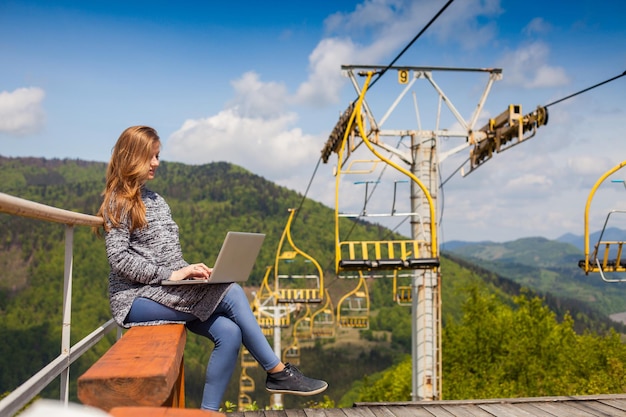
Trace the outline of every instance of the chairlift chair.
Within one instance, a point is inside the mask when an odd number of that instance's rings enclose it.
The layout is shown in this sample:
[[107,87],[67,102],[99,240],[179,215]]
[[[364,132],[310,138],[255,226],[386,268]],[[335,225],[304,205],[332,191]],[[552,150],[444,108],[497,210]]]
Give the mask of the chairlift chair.
[[275,290],[278,303],[321,303],[324,285],[323,272],[321,267],[315,259],[297,247],[294,243],[291,234],[291,227],[296,210],[289,209],[290,214],[278,246],[274,264]]
[[[606,282],[626,282],[626,278],[622,275],[616,275],[626,272],[626,259],[623,259],[623,254],[624,240],[603,240],[604,235],[611,216],[615,214],[624,214],[626,211],[620,210],[611,210],[607,215],[597,243],[595,244],[593,252],[590,252],[589,219],[591,202],[598,188],[608,177],[622,168],[626,165],[626,160],[622,162],[604,173],[597,181],[592,188],[588,197],[585,208],[584,219],[584,252],[585,258],[578,262],[579,267],[584,270],[586,274],[593,273],[599,273],[602,279]],[[626,186],[625,180],[613,180],[613,182],[620,182]]]
[[370,304],[368,288],[363,274],[359,271],[359,281],[355,288],[344,295],[338,302],[336,310],[337,326],[347,328],[354,328],[362,330],[369,329],[369,318]]

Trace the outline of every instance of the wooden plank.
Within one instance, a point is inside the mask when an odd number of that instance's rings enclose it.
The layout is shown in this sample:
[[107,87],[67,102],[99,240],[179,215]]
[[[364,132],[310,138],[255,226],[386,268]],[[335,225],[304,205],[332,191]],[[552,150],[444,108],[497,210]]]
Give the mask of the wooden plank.
[[481,409],[495,416],[500,417],[554,417],[552,416],[546,416],[542,414],[533,414],[528,412],[519,406],[522,404],[518,404],[494,403],[481,403],[479,406]]
[[600,400],[598,401],[602,403],[610,406],[615,408],[619,410],[626,411],[626,400],[614,399],[606,399],[604,400]]
[[226,414],[220,412],[208,410],[179,408],[157,407],[114,407],[109,412],[110,415],[114,417],[226,417]]
[[287,417],[306,417],[306,414],[303,409],[288,409],[284,411]]
[[305,408],[304,411],[307,417],[326,417],[326,413],[325,413],[324,409],[319,409],[309,408]]
[[389,409],[389,408],[382,406],[371,406],[373,407],[368,407],[374,415],[376,417],[396,417]]
[[598,416],[615,417],[626,416],[626,410],[616,409],[616,408],[599,401],[571,401],[567,403],[569,405],[583,411],[586,411]]
[[[346,417],[346,412],[345,414],[344,409],[338,408],[334,408],[332,409],[324,409],[325,413],[327,417]],[[297,416],[300,417],[302,416]]]
[[442,407],[451,413],[456,417],[493,417],[493,414],[487,412],[483,410],[479,407],[475,405],[452,405],[448,406],[444,405]]
[[374,411],[369,407],[353,407],[351,408],[346,408],[345,407],[344,412],[347,417],[376,417]]
[[420,406],[400,405],[402,406],[391,406],[387,407],[390,411],[392,413],[397,417],[431,417],[434,415],[429,412],[425,410]]
[[432,414],[433,416],[438,417],[454,417],[454,414],[449,413],[444,407],[440,405],[436,405],[432,406],[428,405],[430,406],[423,406],[424,409]]
[[547,412],[554,416],[559,417],[586,417],[593,416],[596,414],[591,414],[570,406],[565,402],[550,402],[547,401],[543,402],[538,402],[533,404],[535,407]]
[[266,417],[286,417],[286,414],[284,410],[265,410],[264,415]]
[[246,411],[245,413],[245,417],[264,417],[265,415],[265,411],[261,410],[254,410],[250,411]]
[[186,338],[185,326],[180,323],[154,326],[140,326],[131,328],[91,367],[78,379],[78,397],[82,403],[108,411],[114,407],[131,406],[184,406],[183,356]]
[[539,404],[543,404],[544,403],[534,402],[532,403],[528,403],[518,404],[519,409],[526,411],[531,415],[541,417],[553,417],[555,415],[543,409]]

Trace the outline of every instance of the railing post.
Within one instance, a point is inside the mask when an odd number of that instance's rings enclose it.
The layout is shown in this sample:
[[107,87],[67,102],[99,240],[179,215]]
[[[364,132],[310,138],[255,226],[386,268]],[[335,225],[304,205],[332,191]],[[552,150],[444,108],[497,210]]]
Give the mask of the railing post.
[[67,404],[69,403],[69,375],[70,369],[69,364],[71,341],[71,310],[72,288],[73,254],[73,244],[74,228],[72,224],[67,224],[65,230],[65,252],[64,275],[63,306],[62,331],[61,350],[61,354],[69,359],[67,368],[62,371],[60,377],[60,400]]
[[100,341],[104,335],[117,328],[118,340],[121,336],[121,330],[112,318],[71,347],[71,312],[74,228],[76,225],[98,227],[103,224],[103,218],[74,212],[19,198],[0,192],[0,213],[36,219],[65,225],[65,255],[62,330],[61,349],[60,354],[33,376],[0,400],[0,416],[12,416],[39,394],[42,390],[59,377],[61,381],[60,394],[61,400],[67,405],[69,401],[69,366]]

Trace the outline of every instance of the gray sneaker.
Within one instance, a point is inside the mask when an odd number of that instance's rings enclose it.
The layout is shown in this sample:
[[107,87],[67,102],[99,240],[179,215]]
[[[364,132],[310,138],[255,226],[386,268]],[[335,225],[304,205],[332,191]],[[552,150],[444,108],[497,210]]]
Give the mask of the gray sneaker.
[[289,363],[285,363],[285,369],[279,372],[268,374],[266,380],[266,390],[271,393],[284,394],[291,394],[301,396],[311,396],[322,392],[326,390],[329,385],[324,381],[311,378],[305,376],[294,366]]

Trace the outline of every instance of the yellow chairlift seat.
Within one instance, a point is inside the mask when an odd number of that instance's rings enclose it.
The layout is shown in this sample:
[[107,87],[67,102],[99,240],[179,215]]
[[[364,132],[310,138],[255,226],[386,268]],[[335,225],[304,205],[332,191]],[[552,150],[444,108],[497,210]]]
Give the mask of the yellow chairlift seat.
[[254,295],[254,297],[250,304],[258,323],[262,328],[269,327],[273,327],[273,319],[270,318],[271,316],[264,315],[264,307],[270,306],[275,304],[276,294],[275,295],[269,285],[269,276],[272,271],[272,267],[267,267],[265,274],[259,289]]
[[[402,305],[412,305],[412,287],[410,283],[414,276],[410,274],[398,274],[398,271],[394,271],[393,284],[393,294],[394,300],[397,304]],[[408,284],[400,284],[407,282],[408,280]]]
[[241,367],[244,368],[254,367],[258,366],[258,363],[251,354],[244,346],[241,350]]
[[[624,240],[611,239],[603,240],[603,237],[610,219],[613,214],[624,214],[626,211],[620,210],[611,210],[606,217],[602,231],[592,253],[590,253],[589,218],[591,203],[596,191],[606,178],[626,166],[626,160],[622,162],[604,173],[596,182],[592,188],[586,202],[584,217],[584,252],[585,258],[578,262],[579,267],[587,274],[592,273],[599,273],[602,279],[606,282],[626,282],[626,278],[622,275],[607,276],[606,274],[616,273],[618,274],[626,272],[626,259],[623,259],[623,254]],[[626,182],[623,180],[612,180],[621,183],[626,187]]]
[[409,286],[399,286],[401,287],[397,287],[397,289],[395,293],[395,301],[400,305],[411,305],[412,299],[412,294],[411,287]]
[[318,314],[314,316],[312,328],[312,333],[314,337],[319,338],[330,338],[335,337],[336,333],[335,331],[336,325],[335,327],[334,313],[332,309],[327,308],[325,309],[321,309]]
[[255,388],[255,383],[253,378],[248,375],[247,374],[245,368],[243,368],[241,372],[239,390],[240,388],[240,393],[243,393],[254,392]]
[[275,287],[274,291],[277,295],[277,303],[321,303],[324,285],[322,268],[315,259],[298,248],[294,243],[291,234],[291,227],[296,211],[295,209],[289,209],[290,214],[278,246],[274,264]]
[[339,249],[340,259],[338,262],[338,271],[369,271],[384,270],[429,269],[439,267],[440,263],[439,258],[425,257],[416,257],[412,254],[418,254],[422,252],[427,245],[425,241],[411,240],[399,240],[395,241],[347,241],[339,242]]
[[336,317],[338,326],[341,327],[363,329],[369,329],[369,317],[370,305],[369,294],[366,282],[362,273],[359,272],[359,281],[355,288],[344,295],[339,301],[336,309],[337,313]]
[[[273,336],[274,332],[274,328],[278,326],[282,328],[290,327],[291,322],[291,314],[280,314],[278,318],[273,314],[277,308],[277,294],[270,288],[269,281],[269,277],[274,268],[270,266],[266,270],[265,275],[260,287],[251,303],[251,308],[264,335],[267,336]],[[278,323],[275,321],[278,319]]]
[[[320,295],[319,284],[319,276],[315,275],[278,275],[276,280],[282,281],[281,288],[277,289],[279,303],[319,303],[323,300]],[[295,280],[311,280],[313,288],[300,288],[302,287],[290,288],[285,286],[298,281]],[[307,285],[307,284],[298,283],[298,285]]]
[[252,405],[253,403],[252,399],[249,395],[241,393],[239,395],[238,407],[239,411],[244,411],[247,407]]
[[626,214],[626,211],[616,210],[611,210],[608,214],[598,240],[594,247],[594,251],[587,257],[579,261],[579,267],[583,269],[586,273],[600,273],[603,279],[608,282],[626,282],[626,278],[615,279],[609,278],[604,274],[609,273],[622,273],[626,272],[626,260],[624,256],[623,250],[625,242],[621,240],[603,240],[607,225],[611,216],[617,213]]
[[283,352],[283,362],[288,362],[296,366],[300,366],[300,350],[297,339],[295,339],[293,344],[287,347]]
[[345,316],[340,318],[339,323],[340,327],[348,328],[352,328],[361,330],[365,330],[369,329],[369,316],[362,316],[358,317],[354,316]]
[[295,320],[293,330],[293,336],[294,340],[307,340],[312,339],[311,320],[311,312],[309,307],[307,304],[306,310],[303,316]]
[[335,337],[336,331],[336,323],[334,309],[331,298],[326,290],[325,298],[326,302],[322,307],[311,314],[311,330],[313,337],[326,338],[330,338]]

